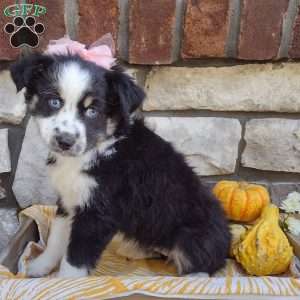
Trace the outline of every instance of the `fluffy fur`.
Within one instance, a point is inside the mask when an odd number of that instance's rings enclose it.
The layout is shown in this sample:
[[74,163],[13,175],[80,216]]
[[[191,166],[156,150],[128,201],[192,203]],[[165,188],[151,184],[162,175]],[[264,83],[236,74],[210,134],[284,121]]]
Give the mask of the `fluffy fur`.
[[167,142],[146,127],[142,120],[135,120],[131,116],[144,99],[144,93],[133,81],[117,67],[107,70],[74,56],[58,56],[32,55],[13,65],[11,71],[18,90],[26,88],[26,99],[30,111],[39,125],[42,136],[48,145],[51,153],[48,162],[49,174],[53,184],[60,195],[57,216],[53,223],[47,248],[42,255],[30,263],[28,273],[32,276],[41,276],[47,274],[61,261],[59,275],[69,277],[85,276],[94,267],[102,252],[115,234],[120,232],[129,240],[147,253],[159,252],[175,263],[180,274],[196,272],[205,272],[212,274],[224,265],[230,242],[230,236],[226,219],[219,204],[202,184],[182,156]]

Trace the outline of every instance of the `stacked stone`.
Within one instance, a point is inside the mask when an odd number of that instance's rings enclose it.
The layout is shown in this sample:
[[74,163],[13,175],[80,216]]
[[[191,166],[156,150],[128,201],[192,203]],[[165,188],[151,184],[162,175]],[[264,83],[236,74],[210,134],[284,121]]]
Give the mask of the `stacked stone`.
[[13,135],[15,130],[22,122],[25,116],[25,102],[23,93],[16,95],[16,89],[14,84],[11,79],[9,71],[8,70],[0,72],[0,147],[0,251],[7,244],[9,240],[16,231],[18,227],[17,212],[16,208],[12,207],[14,204],[13,199],[9,199],[9,193],[12,188],[8,186],[12,175],[12,169],[11,156],[9,148],[8,138],[9,132]]

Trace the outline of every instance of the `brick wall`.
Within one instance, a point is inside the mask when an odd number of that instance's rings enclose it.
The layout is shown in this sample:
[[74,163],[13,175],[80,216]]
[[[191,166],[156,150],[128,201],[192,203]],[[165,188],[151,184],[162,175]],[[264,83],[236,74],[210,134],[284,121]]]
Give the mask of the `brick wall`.
[[[41,19],[46,28],[38,50],[43,50],[50,39],[60,38],[66,31],[72,38],[85,43],[91,43],[105,33],[111,32],[117,45],[117,56],[147,92],[148,98],[143,108],[144,114],[149,125],[166,139],[172,141],[177,148],[186,154],[187,160],[209,184],[223,178],[248,180],[265,184],[272,194],[274,201],[278,203],[289,191],[299,189],[300,155],[300,65],[297,61],[300,57],[300,17],[298,0],[213,0],[118,0],[59,0],[35,1],[47,7],[49,13]],[[0,105],[0,186],[0,207],[24,207],[40,201],[53,203],[55,195],[49,186],[42,163],[47,151],[41,146],[35,127],[25,115],[23,95],[17,95],[6,70],[10,62],[29,50],[25,48],[14,50],[10,48],[8,37],[1,29],[0,34]],[[10,20],[1,14],[0,27]],[[1,9],[16,1],[1,1]]]

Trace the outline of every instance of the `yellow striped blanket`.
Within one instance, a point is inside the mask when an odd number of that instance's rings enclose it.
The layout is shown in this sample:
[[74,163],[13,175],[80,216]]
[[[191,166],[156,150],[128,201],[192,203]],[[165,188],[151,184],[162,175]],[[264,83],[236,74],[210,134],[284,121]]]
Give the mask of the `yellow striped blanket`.
[[213,277],[208,278],[192,276],[178,277],[173,265],[167,264],[164,260],[156,259],[147,259],[131,260],[118,254],[122,243],[117,237],[113,240],[99,262],[97,267],[92,276],[78,279],[63,279],[55,278],[55,272],[46,278],[32,279],[26,279],[24,275],[28,258],[35,256],[45,248],[51,221],[55,214],[57,208],[48,206],[33,206],[21,212],[20,217],[21,225],[23,220],[29,217],[34,219],[38,226],[40,237],[40,243],[29,242],[19,262],[19,272],[16,276],[0,265],[0,300],[20,299],[29,300],[47,299],[51,300],[70,299],[108,299],[120,297],[122,300],[126,296],[137,293],[165,298],[198,299],[250,299],[259,299],[260,296],[264,297],[275,296],[285,299],[300,299],[300,278],[293,278],[289,273],[279,277],[248,277],[234,260],[228,260],[225,268],[221,270]]

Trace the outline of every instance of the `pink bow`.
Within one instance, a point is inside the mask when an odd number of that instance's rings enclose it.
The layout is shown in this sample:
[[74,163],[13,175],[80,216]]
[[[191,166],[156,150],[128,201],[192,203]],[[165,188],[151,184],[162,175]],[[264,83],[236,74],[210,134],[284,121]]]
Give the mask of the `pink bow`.
[[[110,34],[107,34],[100,39],[94,43],[88,48],[83,44],[76,41],[71,40],[68,36],[57,40],[51,40],[44,54],[65,55],[69,54],[74,55],[79,55],[83,59],[94,63],[109,70],[114,65],[116,60],[113,56],[114,49],[113,40]],[[110,46],[106,45],[110,43]]]

